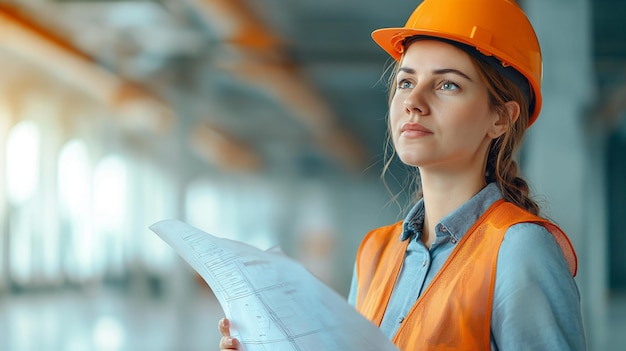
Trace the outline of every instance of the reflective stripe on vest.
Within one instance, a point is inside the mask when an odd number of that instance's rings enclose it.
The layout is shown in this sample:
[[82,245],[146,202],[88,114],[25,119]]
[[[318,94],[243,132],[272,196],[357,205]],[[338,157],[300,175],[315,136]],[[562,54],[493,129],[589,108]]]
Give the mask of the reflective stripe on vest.
[[[394,344],[402,350],[490,350],[490,325],[497,258],[500,245],[508,228],[519,223],[529,222],[542,225],[552,233],[563,252],[573,277],[576,273],[577,262],[574,250],[566,235],[555,225],[508,202],[500,200],[495,203],[479,218],[458,243],[440,270],[411,309],[393,339]],[[357,256],[357,269],[358,285],[356,309],[376,325],[380,325],[401,267],[409,239],[401,242],[402,221],[389,226],[380,228],[368,233],[360,246]]]

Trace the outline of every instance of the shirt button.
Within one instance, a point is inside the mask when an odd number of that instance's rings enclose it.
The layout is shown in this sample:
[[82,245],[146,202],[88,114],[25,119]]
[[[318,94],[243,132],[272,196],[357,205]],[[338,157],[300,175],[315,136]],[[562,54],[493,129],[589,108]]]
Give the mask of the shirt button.
[[398,318],[398,323],[400,324],[404,321],[405,317],[403,316],[402,316]]
[[427,263],[427,262],[425,259],[422,264],[422,267],[425,267]]
[[447,232],[447,228],[446,227],[442,225],[441,228],[441,232],[446,233]]
[[452,245],[453,244],[456,244],[457,243],[457,239],[453,237],[451,240]]

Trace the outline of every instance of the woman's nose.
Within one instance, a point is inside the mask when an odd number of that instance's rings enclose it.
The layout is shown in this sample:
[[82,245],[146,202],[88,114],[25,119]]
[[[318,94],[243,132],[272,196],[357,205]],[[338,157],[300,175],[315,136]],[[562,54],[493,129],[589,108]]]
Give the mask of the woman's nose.
[[424,88],[416,85],[406,97],[404,101],[404,105],[407,113],[410,114],[416,113],[421,114],[427,114],[429,110],[428,105],[425,94]]

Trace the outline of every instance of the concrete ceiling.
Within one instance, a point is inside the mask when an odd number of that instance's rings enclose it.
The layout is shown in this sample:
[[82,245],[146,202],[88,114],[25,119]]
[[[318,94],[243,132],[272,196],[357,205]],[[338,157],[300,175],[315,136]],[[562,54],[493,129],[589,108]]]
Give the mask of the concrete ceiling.
[[[337,0],[114,0],[110,1],[88,0],[23,0],[2,3],[1,12],[12,20],[19,19],[26,28],[49,36],[100,70],[99,76],[111,74],[104,80],[114,87],[117,83],[112,77],[123,82],[122,97],[116,91],[114,101],[149,96],[159,102],[159,113],[153,113],[154,129],[183,136],[206,160],[223,168],[260,169],[289,165],[304,173],[319,170],[336,170],[358,172],[380,169],[385,136],[386,90],[383,74],[389,58],[370,40],[369,32],[380,27],[402,25],[417,1],[395,0],[375,1]],[[64,72],[65,77],[80,75],[88,89],[90,76],[72,66],[65,71],[58,68],[64,63],[30,53],[31,58],[52,71]],[[615,64],[623,66],[624,53],[616,59],[599,42],[595,49],[605,53],[599,69]],[[622,20],[606,24],[614,27]],[[610,0],[602,0],[597,4],[608,4]],[[624,48],[623,33],[619,42]]]
[[[72,47],[71,53],[86,57],[91,63],[134,87],[153,95],[172,111],[174,123],[166,128],[186,130],[191,144],[206,152],[207,160],[236,168],[272,167],[289,164],[307,171],[318,169],[338,169],[359,172],[379,161],[385,134],[384,120],[386,108],[385,85],[379,82],[388,58],[371,41],[369,33],[377,27],[400,24],[413,6],[410,2],[398,0],[379,2],[312,0],[262,0],[64,1],[39,0],[3,3],[3,12],[13,20],[17,19],[29,29],[46,35],[67,47]],[[31,53],[32,59],[58,72],[62,63]],[[66,71],[65,77],[82,73],[71,66]]]

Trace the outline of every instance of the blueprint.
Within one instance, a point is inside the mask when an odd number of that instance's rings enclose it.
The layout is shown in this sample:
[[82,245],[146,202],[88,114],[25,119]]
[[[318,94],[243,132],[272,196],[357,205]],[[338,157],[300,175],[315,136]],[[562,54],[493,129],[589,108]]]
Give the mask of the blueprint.
[[179,255],[197,271],[208,284],[217,298],[225,314],[232,322],[231,334],[239,339],[247,351],[290,351],[349,350],[394,351],[398,350],[379,329],[363,317],[338,294],[315,277],[299,263],[280,252],[260,250],[242,242],[216,237],[178,220],[164,220],[151,225],[150,229],[176,250]]

